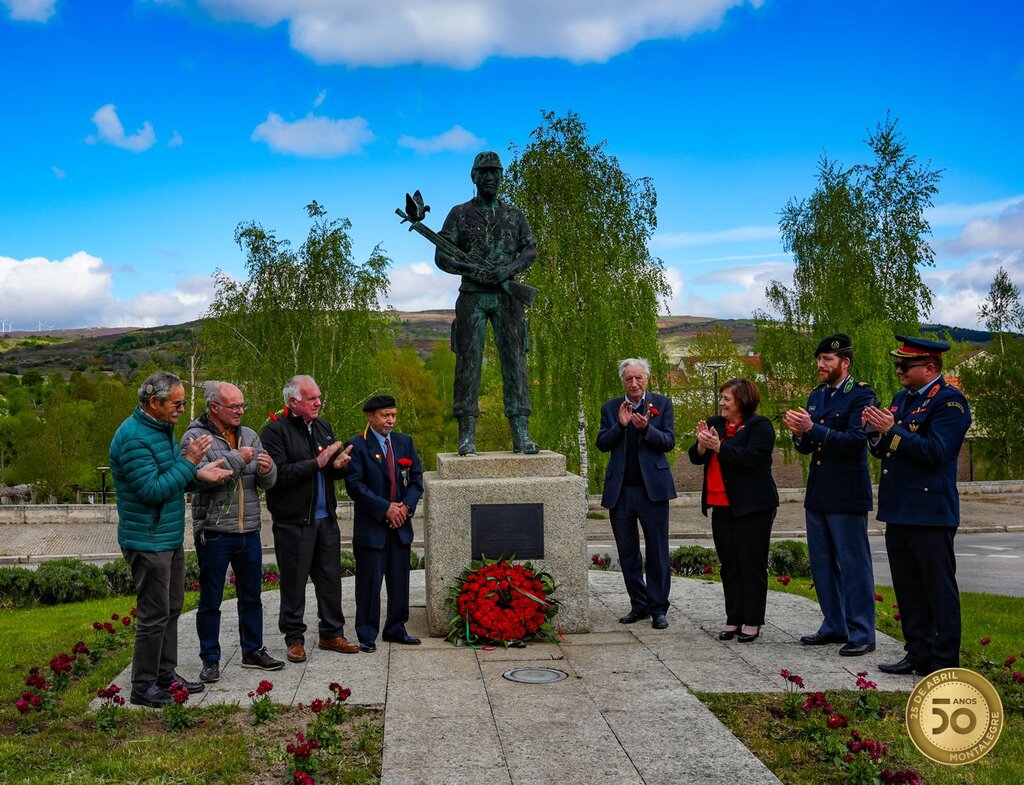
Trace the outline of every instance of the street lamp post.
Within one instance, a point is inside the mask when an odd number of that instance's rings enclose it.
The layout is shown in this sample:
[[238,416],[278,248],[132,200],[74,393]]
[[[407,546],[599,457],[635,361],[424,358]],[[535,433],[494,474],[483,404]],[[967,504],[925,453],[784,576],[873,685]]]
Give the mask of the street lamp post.
[[725,367],[725,363],[705,363],[706,367],[711,368],[713,372],[713,392],[715,412],[716,417],[720,413],[718,398],[718,370]]
[[107,474],[110,470],[110,466],[101,466],[96,468],[101,474],[101,503],[106,505],[107,497],[107,489],[106,480]]

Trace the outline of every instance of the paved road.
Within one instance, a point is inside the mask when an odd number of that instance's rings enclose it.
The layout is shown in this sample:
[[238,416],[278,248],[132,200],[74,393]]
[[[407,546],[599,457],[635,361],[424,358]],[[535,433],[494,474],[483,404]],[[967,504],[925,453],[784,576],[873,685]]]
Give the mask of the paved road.
[[[957,559],[957,576],[960,590],[967,592],[981,592],[1020,597],[1024,597],[1024,533],[1009,533],[973,534],[959,533],[955,541],[955,548]],[[884,536],[871,536],[870,541],[876,583],[891,586],[892,581],[885,549]],[[610,541],[595,542],[591,540],[588,547],[588,556],[595,554],[616,556],[614,543]],[[681,545],[700,545],[704,547],[714,547],[711,539],[672,539],[671,544],[672,549]]]

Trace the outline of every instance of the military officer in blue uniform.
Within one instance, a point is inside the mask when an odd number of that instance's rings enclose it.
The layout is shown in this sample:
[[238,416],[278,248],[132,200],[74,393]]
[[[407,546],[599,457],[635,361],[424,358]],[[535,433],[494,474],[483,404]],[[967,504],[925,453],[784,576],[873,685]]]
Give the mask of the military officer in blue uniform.
[[804,504],[810,561],[815,588],[824,618],[817,632],[800,637],[803,645],[843,644],[838,653],[843,656],[860,656],[875,650],[875,589],[867,527],[867,514],[872,508],[872,493],[867,461],[867,437],[861,424],[864,407],[878,403],[869,384],[855,381],[849,372],[853,359],[853,347],[849,335],[835,334],[824,337],[814,351],[820,384],[809,395],[807,407],[785,412],[784,421],[798,451],[811,456]]
[[915,672],[924,675],[941,668],[959,666],[961,627],[959,593],[955,573],[954,539],[959,522],[959,498],[956,484],[958,455],[972,419],[966,396],[942,377],[942,354],[950,349],[949,343],[899,336],[900,347],[891,352],[903,390],[897,394],[889,408],[865,407],[862,422],[877,432],[869,438],[869,451],[881,460],[877,518],[886,523],[886,545],[905,641],[905,657],[897,662],[878,665],[883,672],[901,674]]

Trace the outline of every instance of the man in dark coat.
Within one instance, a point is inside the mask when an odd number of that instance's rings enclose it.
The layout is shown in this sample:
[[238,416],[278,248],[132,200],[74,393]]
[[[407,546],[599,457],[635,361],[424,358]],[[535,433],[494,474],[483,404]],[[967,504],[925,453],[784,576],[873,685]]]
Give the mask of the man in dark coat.
[[329,422],[320,416],[322,401],[320,390],[312,376],[300,375],[292,378],[282,389],[286,407],[263,427],[260,437],[264,447],[278,468],[277,482],[266,493],[266,503],[272,518],[276,557],[281,576],[279,625],[287,646],[287,659],[292,662],[306,661],[304,616],[306,583],[312,577],[317,601],[319,648],[344,653],[358,653],[358,646],[345,640],[341,600],[340,535],[336,513],[335,481],[341,478],[350,458],[347,450],[341,451]]
[[889,408],[865,407],[862,421],[877,432],[869,440],[870,453],[881,459],[882,475],[879,484],[877,518],[886,523],[886,545],[905,641],[906,656],[898,662],[878,665],[883,672],[901,674],[915,672],[924,675],[941,668],[959,666],[961,634],[960,604],[953,542],[959,522],[959,497],[956,483],[958,454],[972,419],[965,395],[941,376],[942,354],[950,349],[949,343],[898,336],[899,348],[891,352],[903,390],[898,392]]
[[[653,628],[666,629],[670,586],[670,568],[668,542],[669,500],[677,497],[669,463],[665,454],[675,446],[673,405],[669,397],[646,391],[650,370],[647,360],[631,358],[619,363],[619,372],[626,395],[611,399],[602,406],[597,446],[600,451],[611,453],[606,473],[601,506],[608,508],[624,580],[630,598],[631,610],[618,620],[625,625],[652,617]],[[643,532],[646,548],[646,584],[639,544],[638,521]]]
[[875,650],[875,589],[867,527],[867,514],[872,508],[871,482],[867,464],[867,436],[861,425],[863,407],[878,403],[874,393],[866,382],[856,382],[850,374],[854,348],[848,335],[836,334],[823,337],[815,351],[820,385],[811,392],[806,407],[785,412],[784,421],[799,452],[812,455],[804,503],[810,561],[817,596],[824,618],[817,632],[800,637],[803,645],[843,644],[838,653],[843,656],[859,656]]
[[351,449],[352,462],[345,477],[347,493],[354,503],[353,546],[356,563],[356,628],[360,649],[368,654],[374,652],[380,627],[380,593],[382,581],[386,584],[388,599],[382,638],[387,642],[417,646],[421,640],[408,634],[410,555],[413,532],[411,520],[423,492],[422,469],[411,437],[393,430],[398,417],[396,402],[391,396],[379,395],[369,399],[362,409],[367,414],[367,426],[362,433],[349,441],[346,449]]

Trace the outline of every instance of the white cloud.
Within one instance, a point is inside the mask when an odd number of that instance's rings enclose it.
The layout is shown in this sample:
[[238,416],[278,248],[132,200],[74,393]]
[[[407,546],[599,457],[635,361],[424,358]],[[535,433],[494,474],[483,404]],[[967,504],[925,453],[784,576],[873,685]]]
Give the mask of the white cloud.
[[758,8],[764,0],[690,0],[683,2],[640,0],[624,4],[618,0],[593,0],[587,3],[526,0],[516,3],[492,3],[481,0],[450,0],[440,3],[427,3],[422,0],[394,0],[389,3],[368,3],[358,0],[198,0],[216,17],[267,26],[286,23],[293,47],[320,63],[383,66],[408,63],[432,63],[465,68],[474,67],[490,56],[563,58],[575,62],[602,62],[633,47],[641,41],[685,37],[696,32],[717,28],[728,9],[748,4]]
[[791,263],[768,263],[727,267],[689,277],[684,270],[670,265],[666,265],[666,273],[673,290],[673,297],[669,305],[672,313],[678,315],[711,316],[721,318],[751,318],[755,309],[763,309],[766,304],[764,292],[771,280],[779,280],[787,285],[791,283],[793,267]]
[[461,280],[459,276],[450,275],[439,270],[430,262],[418,262],[407,266],[393,268],[390,273],[390,291],[386,303],[401,311],[415,311],[453,308]]
[[760,226],[752,225],[729,228],[722,230],[697,232],[687,231],[659,233],[652,238],[651,247],[659,249],[728,243],[771,240],[776,242],[779,237],[778,227],[772,226]]
[[1003,207],[997,214],[974,218],[965,225],[958,237],[942,244],[943,248],[952,253],[964,253],[987,249],[997,249],[1008,250],[1024,248],[1024,198],[1020,198]]
[[81,251],[61,260],[50,260],[39,256],[20,260],[0,255],[0,317],[15,323],[15,329],[34,327],[40,322],[60,327],[102,324],[102,314],[113,301],[111,293],[112,275],[99,258]]
[[399,146],[408,148],[422,154],[430,154],[445,151],[463,151],[483,147],[486,142],[457,124],[450,129],[434,137],[419,138],[408,135],[402,135],[397,142]]
[[156,140],[153,128],[149,121],[145,121],[140,129],[133,134],[126,135],[123,125],[117,114],[116,107],[112,102],[103,106],[93,114],[92,119],[97,128],[98,135],[86,137],[86,143],[93,144],[101,141],[116,147],[134,152],[142,152],[152,147]]
[[957,268],[930,270],[924,274],[924,281],[933,291],[933,309],[928,321],[962,327],[985,329],[984,325],[978,322],[978,307],[986,298],[997,271],[1001,267],[1005,269],[1012,282],[1024,288],[1024,250],[1018,249],[1004,252],[998,251],[982,255]]
[[938,205],[925,211],[925,216],[933,228],[956,226],[960,226],[972,219],[998,214],[1007,208],[1024,201],[1024,196],[1017,196],[994,201],[968,204],[954,203]]
[[317,96],[313,103],[313,107],[318,107],[322,105],[326,99],[328,91],[327,89],[323,89]]
[[369,130],[367,121],[361,117],[346,119],[334,119],[316,116],[311,113],[304,118],[293,122],[286,121],[279,115],[270,111],[266,120],[255,128],[250,139],[254,141],[263,141],[275,151],[307,157],[326,158],[361,152],[363,146],[374,141],[375,135]]
[[0,5],[7,7],[11,20],[24,21],[45,22],[54,15],[55,11],[56,0],[0,0]]
[[171,137],[167,142],[167,146],[172,148],[181,146],[184,141],[182,136],[177,130],[173,130]]
[[0,318],[13,324],[15,329],[31,329],[42,323],[59,328],[123,324],[145,326],[180,323],[196,319],[204,313],[213,295],[213,281],[207,276],[190,277],[178,282],[173,290],[162,292],[143,292],[127,301],[113,296],[113,270],[100,258],[80,250],[64,259],[55,260],[39,257],[22,259],[0,256]]
[[67,172],[61,168],[55,165],[50,167],[52,172],[57,180],[64,180],[67,176]]

